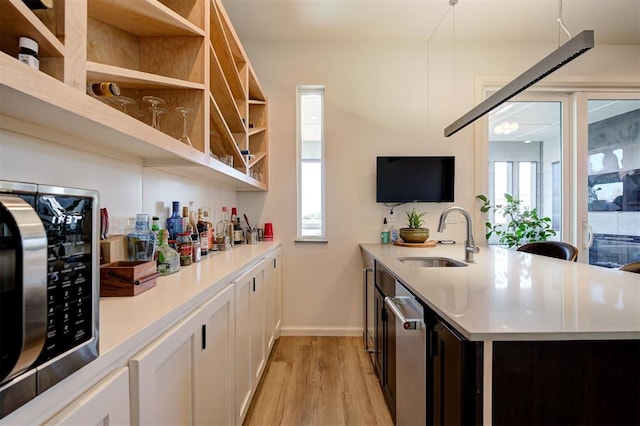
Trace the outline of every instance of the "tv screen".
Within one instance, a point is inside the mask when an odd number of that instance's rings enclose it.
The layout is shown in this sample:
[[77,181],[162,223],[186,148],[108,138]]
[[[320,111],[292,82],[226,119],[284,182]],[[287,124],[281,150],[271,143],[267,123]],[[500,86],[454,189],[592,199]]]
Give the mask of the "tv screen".
[[455,163],[455,157],[451,156],[394,156],[377,157],[376,190],[376,201],[393,203],[406,202],[454,202]]

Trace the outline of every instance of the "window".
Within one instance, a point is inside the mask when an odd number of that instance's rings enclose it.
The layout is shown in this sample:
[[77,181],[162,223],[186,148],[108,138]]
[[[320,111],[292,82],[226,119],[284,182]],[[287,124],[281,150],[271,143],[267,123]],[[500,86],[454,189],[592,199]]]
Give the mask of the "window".
[[298,201],[297,214],[297,239],[303,241],[325,241],[325,213],[324,144],[324,88],[317,86],[298,86],[297,91],[297,196]]

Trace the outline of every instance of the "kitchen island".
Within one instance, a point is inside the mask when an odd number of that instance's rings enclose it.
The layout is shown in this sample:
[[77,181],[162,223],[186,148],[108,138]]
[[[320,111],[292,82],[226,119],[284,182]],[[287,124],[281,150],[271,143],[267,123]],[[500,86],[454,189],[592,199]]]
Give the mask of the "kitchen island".
[[[376,265],[389,271],[425,305],[431,316],[454,334],[466,350],[467,376],[460,379],[461,386],[475,396],[471,416],[477,424],[542,424],[546,423],[639,424],[640,415],[640,275],[492,247],[483,247],[473,263],[462,267],[418,267],[399,261],[403,257],[444,257],[461,261],[464,257],[463,247],[459,244],[420,249],[377,244],[362,244],[361,251],[375,259]],[[437,411],[442,407],[431,407]]]

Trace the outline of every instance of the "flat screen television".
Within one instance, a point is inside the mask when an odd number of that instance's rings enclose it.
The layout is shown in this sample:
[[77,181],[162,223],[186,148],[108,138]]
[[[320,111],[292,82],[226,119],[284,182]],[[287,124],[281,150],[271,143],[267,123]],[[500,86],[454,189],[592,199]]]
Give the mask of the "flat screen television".
[[381,156],[377,158],[376,179],[376,201],[393,203],[412,202],[454,202],[455,157],[451,156]]

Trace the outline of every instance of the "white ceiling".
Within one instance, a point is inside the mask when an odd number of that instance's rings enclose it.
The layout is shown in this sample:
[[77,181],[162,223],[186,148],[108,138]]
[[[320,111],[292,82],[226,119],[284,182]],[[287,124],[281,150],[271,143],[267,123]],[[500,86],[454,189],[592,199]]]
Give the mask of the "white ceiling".
[[[392,42],[424,42],[433,36],[432,40],[451,39],[455,23],[455,38],[457,42],[558,43],[559,0],[460,0],[455,7],[449,6],[449,0],[223,0],[224,5],[242,41],[306,41],[339,42],[383,41]],[[586,28],[595,30],[596,44],[640,44],[640,0],[563,0],[563,21],[573,36]]]
[[[457,43],[545,43],[562,44],[568,39],[563,33],[559,40],[559,0],[458,0],[457,6],[451,7],[448,0],[223,0],[223,4],[242,42],[260,41],[283,42],[402,42],[451,41],[454,36]],[[594,29],[596,44],[615,44],[640,45],[640,0],[562,0],[562,20],[573,36],[585,29]],[[503,117],[494,117],[496,125],[507,120],[521,123],[521,129],[508,135],[492,135],[492,139],[517,141],[530,140],[545,140],[558,134],[559,126],[558,112],[542,104],[517,104]],[[596,121],[639,107],[614,103],[591,113],[590,122]]]

